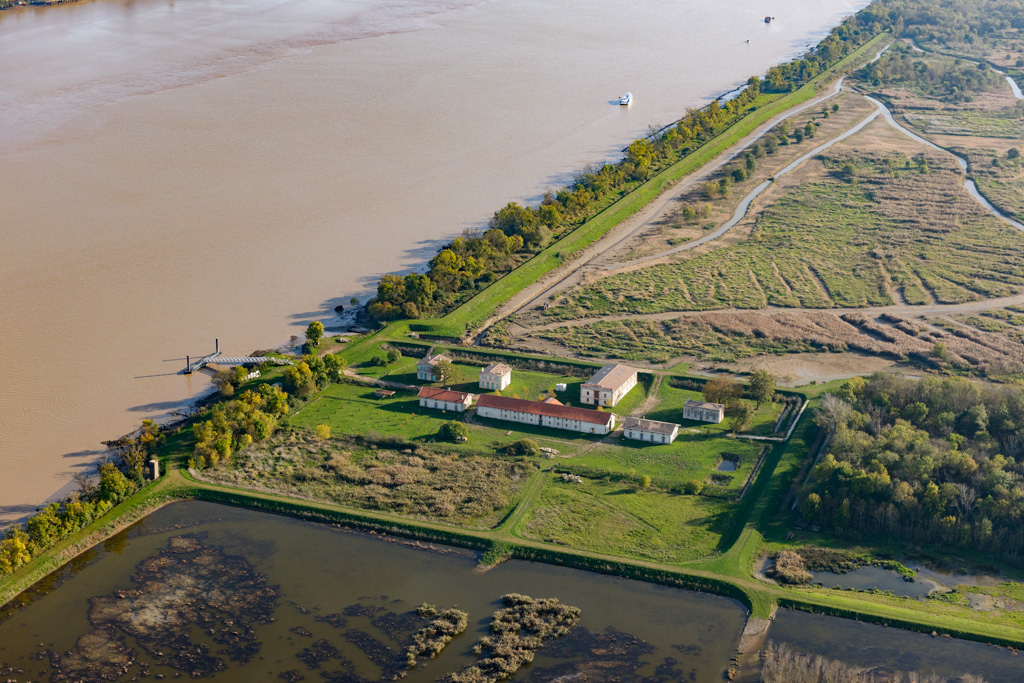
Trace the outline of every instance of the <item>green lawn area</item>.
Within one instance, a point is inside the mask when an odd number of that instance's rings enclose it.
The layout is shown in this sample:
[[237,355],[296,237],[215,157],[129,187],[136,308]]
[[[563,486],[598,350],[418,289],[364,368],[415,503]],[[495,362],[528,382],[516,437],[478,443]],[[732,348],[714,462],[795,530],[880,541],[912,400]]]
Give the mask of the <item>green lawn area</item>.
[[[567,404],[579,405],[580,387],[586,380],[585,378],[514,369],[512,373],[512,381],[509,387],[499,393],[504,396],[533,400],[539,400],[552,395]],[[482,391],[479,387],[478,380],[482,366],[460,363],[453,363],[456,373],[456,380],[446,385],[453,389],[476,394],[493,392]],[[416,367],[414,362],[410,370],[403,372],[392,372],[385,379],[414,385],[435,386],[435,384],[416,379]],[[567,392],[555,392],[555,386],[558,382],[567,384]]]
[[536,504],[518,533],[525,537],[577,548],[617,555],[629,556],[669,563],[685,562],[716,552],[724,530],[729,524],[733,505],[704,497],[668,494],[651,490],[638,490],[631,485],[584,479],[582,483],[564,482],[559,474],[544,474],[547,480]]
[[656,484],[665,487],[680,486],[691,479],[711,483],[709,477],[723,459],[738,460],[738,466],[727,480],[725,473],[719,475],[722,481],[716,485],[737,490],[743,485],[761,450],[762,444],[745,440],[728,439],[721,435],[701,434],[682,434],[673,444],[665,445],[646,444],[622,437],[615,446],[603,444],[560,464],[568,466],[578,465],[620,474],[649,475]]
[[[552,396],[566,405],[588,407],[580,402],[580,388],[589,378],[516,369],[512,370],[512,383],[502,392],[481,391],[477,381],[482,366],[463,363],[453,363],[456,373],[455,381],[445,384],[452,389],[475,394],[486,393],[497,393],[503,396],[536,401]],[[441,386],[440,384],[419,380],[416,375],[416,359],[404,358],[389,369],[360,367],[360,374],[416,386]],[[651,385],[652,375],[641,373],[637,385],[611,410],[621,417],[627,415],[643,402]],[[554,389],[558,383],[565,383],[567,388],[564,392],[558,392]],[[369,370],[386,370],[382,372],[373,373]]]
[[[310,429],[320,424],[330,425],[333,434],[359,435],[373,432],[388,436],[393,435],[419,442],[429,442],[435,438],[438,430],[445,421],[463,419],[463,414],[419,408],[418,400],[412,392],[398,392],[393,398],[379,399],[374,396],[375,388],[345,383],[330,386],[318,397],[292,415],[288,422],[297,427]],[[533,438],[540,446],[553,448],[562,453],[570,454],[600,438],[564,431],[489,420],[478,420],[481,424],[469,424],[470,436],[466,444],[446,444],[446,448],[454,451],[473,452],[489,452],[494,446],[510,443],[521,438]]]
[[[670,380],[666,378],[662,383],[658,396],[659,402],[656,408],[646,416],[652,419],[679,423],[681,427],[681,436],[684,430],[697,429],[709,435],[722,436],[728,432],[730,421],[728,417],[720,424],[712,424],[683,419],[683,408],[686,400],[705,400],[700,392],[671,386]],[[759,436],[770,436],[783,408],[781,403],[766,403],[756,410],[751,425],[744,433]],[[755,402],[743,400],[754,408]]]

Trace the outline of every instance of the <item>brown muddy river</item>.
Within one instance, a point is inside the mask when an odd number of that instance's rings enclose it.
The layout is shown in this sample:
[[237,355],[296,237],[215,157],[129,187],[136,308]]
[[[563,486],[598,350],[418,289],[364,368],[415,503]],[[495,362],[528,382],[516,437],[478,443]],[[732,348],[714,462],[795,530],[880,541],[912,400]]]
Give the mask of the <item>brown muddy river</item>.
[[[353,296],[365,299],[379,274],[419,267],[445,238],[480,225],[507,200],[533,200],[586,163],[613,158],[628,141],[800,51],[867,0],[776,0],[770,10],[777,20],[766,26],[761,0],[381,0],[103,0],[44,8],[20,8],[0,13],[0,173],[8,182],[0,198],[0,364],[0,468],[0,522],[23,516],[96,459],[102,440],[127,432],[143,418],[165,414],[207,387],[206,376],[178,376],[185,355],[209,352],[217,336],[228,354],[276,346]],[[610,103],[628,89],[636,98],[628,109]]]
[[434,681],[477,660],[471,647],[485,634],[502,595],[512,591],[538,598],[554,597],[581,610],[580,624],[564,638],[548,641],[531,665],[519,671],[514,680],[550,681],[576,673],[590,676],[578,680],[619,680],[660,682],[721,680],[743,627],[746,609],[733,600],[542,564],[511,561],[485,573],[475,571],[476,553],[442,547],[437,553],[366,535],[271,515],[198,502],[168,505],[89,553],[22,596],[21,605],[0,613],[0,675],[23,680],[129,680],[138,675],[199,676],[228,681],[295,680],[378,681],[403,671],[403,649],[412,630],[424,626],[413,611],[425,601],[441,608],[457,607],[469,614],[469,628],[436,657],[408,673],[408,681]]

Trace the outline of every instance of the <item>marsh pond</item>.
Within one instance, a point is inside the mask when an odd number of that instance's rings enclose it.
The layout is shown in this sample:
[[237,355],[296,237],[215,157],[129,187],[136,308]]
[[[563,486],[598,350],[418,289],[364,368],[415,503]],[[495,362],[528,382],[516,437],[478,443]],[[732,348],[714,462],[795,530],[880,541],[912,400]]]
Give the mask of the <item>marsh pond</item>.
[[[200,502],[178,502],[165,507],[68,563],[0,610],[0,681],[121,681],[179,679],[321,681],[442,681],[478,681],[465,673],[495,651],[475,646],[491,634],[492,616],[507,608],[506,594],[526,595],[578,609],[562,635],[545,637],[532,662],[521,667],[512,681],[721,681],[736,651],[747,609],[730,599],[540,563],[509,561],[487,571],[477,570],[478,552],[369,534],[264,513]],[[780,610],[769,637],[800,652],[825,655],[859,667],[877,666],[951,676],[970,671],[991,681],[1016,680],[1024,665],[1010,650],[962,641],[941,639],[849,620]],[[409,668],[409,647],[450,610],[466,615],[466,630],[449,641],[435,658],[423,654]]]
[[[23,680],[107,681],[170,678],[212,678],[217,680],[364,681],[393,680],[436,681],[478,662],[474,647],[488,633],[493,613],[503,607],[502,596],[513,593],[558,600],[579,609],[579,622],[564,636],[546,640],[531,664],[520,669],[513,680],[550,681],[577,673],[589,680],[682,681],[720,681],[744,626],[745,608],[732,600],[544,564],[510,561],[485,572],[477,571],[477,553],[383,538],[267,514],[198,502],[170,504],[82,556],[24,594],[0,614],[0,676]],[[406,653],[415,633],[431,622],[416,609],[424,603],[468,613],[468,627],[434,658],[422,657],[414,669],[407,668]]]

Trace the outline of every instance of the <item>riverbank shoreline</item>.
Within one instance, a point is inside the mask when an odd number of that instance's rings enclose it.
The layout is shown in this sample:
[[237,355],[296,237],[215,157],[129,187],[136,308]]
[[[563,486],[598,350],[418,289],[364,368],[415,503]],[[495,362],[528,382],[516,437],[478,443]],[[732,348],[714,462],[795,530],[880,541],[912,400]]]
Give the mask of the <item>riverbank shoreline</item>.
[[45,7],[66,4],[78,4],[85,0],[19,0],[15,3],[0,5],[0,11],[24,7]]
[[[182,461],[172,463],[164,477],[146,488],[96,522],[45,551],[25,567],[0,582],[0,603],[6,604],[28,586],[85,551],[163,505],[179,500],[199,500],[269,512],[327,524],[348,524],[364,530],[485,551],[500,542],[507,545],[510,557],[571,567],[729,597],[747,607],[753,619],[766,619],[779,606],[883,624],[915,631],[928,632],[1010,646],[1024,646],[1024,630],[915,611],[911,608],[870,602],[857,596],[765,585],[747,574],[750,553],[759,545],[757,523],[773,510],[767,500],[773,500],[780,483],[775,472],[784,458],[799,462],[806,457],[800,446],[789,442],[775,445],[752,483],[749,507],[744,507],[746,525],[728,549],[685,566],[664,564],[585,551],[532,540],[492,530],[478,531],[396,515],[292,498],[204,482],[191,477]],[[385,330],[369,337],[378,341],[388,336]],[[390,330],[397,337],[404,329],[400,323]],[[729,149],[728,145],[711,156],[711,161]],[[802,431],[811,430],[805,417]],[[790,106],[806,101],[795,97]],[[593,238],[601,239],[607,231]]]

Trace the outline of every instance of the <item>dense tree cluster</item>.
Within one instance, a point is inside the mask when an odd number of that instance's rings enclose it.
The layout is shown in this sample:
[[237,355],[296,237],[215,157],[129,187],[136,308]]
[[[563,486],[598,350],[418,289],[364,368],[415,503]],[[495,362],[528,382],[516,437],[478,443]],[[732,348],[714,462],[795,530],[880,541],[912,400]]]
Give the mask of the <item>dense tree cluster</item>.
[[1024,556],[1024,390],[1015,386],[992,386],[963,379],[933,378],[916,381],[880,372],[866,381],[860,377],[845,383],[837,393],[826,397],[817,413],[818,423],[832,435],[827,455],[812,471],[801,492],[801,512],[806,521],[855,540],[873,536],[987,552],[994,556],[1020,561]]
[[1008,2],[1004,0],[945,0],[941,2],[932,2],[925,0],[895,0],[886,4],[903,16],[906,27],[902,34],[923,43],[938,43],[948,46],[963,44],[970,45],[1007,29],[1024,29],[1024,6],[1019,2]]
[[339,381],[343,376],[345,370],[348,366],[348,361],[337,354],[327,354],[323,356],[318,356],[306,354],[301,361],[287,368],[283,375],[283,385],[288,394],[300,398],[307,398],[328,385]]
[[897,85],[916,88],[926,95],[952,102],[971,101],[973,93],[1005,86],[1005,81],[986,64],[956,59],[923,59],[920,54],[915,54],[908,48],[894,48],[883,58],[866,68],[866,78],[875,85]]
[[209,467],[229,458],[233,452],[252,443],[266,440],[276,430],[278,419],[289,412],[288,398],[284,392],[273,386],[264,384],[254,391],[246,391],[236,399],[216,406],[210,418],[193,426],[195,442],[191,467]]
[[795,90],[833,65],[884,30],[901,28],[900,12],[883,2],[875,2],[837,26],[813,49],[801,58],[769,68],[762,89],[770,93],[789,92]]

